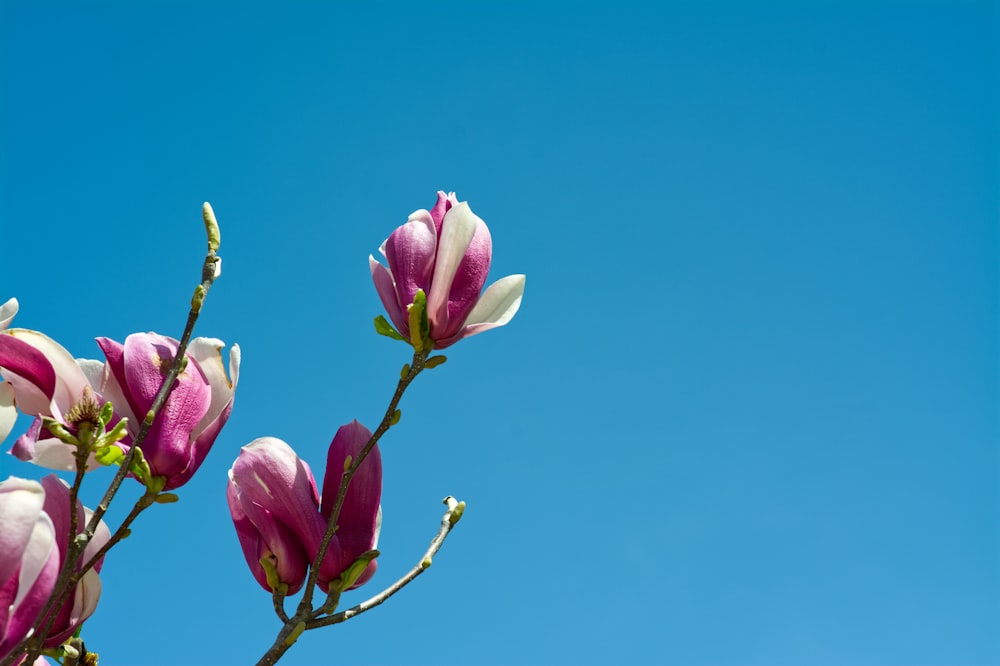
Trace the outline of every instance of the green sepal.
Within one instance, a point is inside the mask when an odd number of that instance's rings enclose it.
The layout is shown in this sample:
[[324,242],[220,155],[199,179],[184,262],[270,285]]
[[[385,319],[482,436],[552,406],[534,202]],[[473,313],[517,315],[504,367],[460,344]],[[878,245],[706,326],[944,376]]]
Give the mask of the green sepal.
[[165,486],[168,478],[164,476],[151,476],[149,481],[146,485],[148,491],[154,493],[159,497],[159,494]]
[[401,416],[401,410],[396,409],[391,416],[389,422],[389,427],[394,426],[399,423]]
[[113,406],[111,402],[106,402],[102,407],[99,416],[99,420],[103,429],[110,421],[113,416]]
[[119,447],[112,445],[107,445],[94,450],[96,460],[102,465],[108,466],[113,465],[119,465],[125,454]]
[[380,552],[374,549],[365,552],[356,560],[336,579],[330,582],[329,587],[331,592],[335,590],[341,592],[345,591],[353,585],[362,574],[367,567],[369,563],[379,556]]
[[405,342],[406,340],[386,319],[383,315],[380,315],[374,319],[374,324],[376,332],[379,334],[387,337]]
[[152,486],[153,480],[151,469],[148,463],[145,459],[140,447],[133,447],[135,451],[130,470],[129,471],[149,490],[155,493],[162,489],[162,485],[159,489],[153,490]]
[[113,444],[123,439],[128,434],[127,430],[128,422],[127,418],[123,418],[109,431],[98,440],[105,444]]
[[41,416],[43,427],[62,442],[74,446],[79,446],[80,442],[77,437],[67,430],[59,421],[47,416]]
[[179,501],[179,496],[173,493],[161,493],[156,496],[155,501],[156,503],[163,504],[174,503]]
[[418,289],[414,297],[413,303],[408,307],[408,311],[410,335],[410,343],[414,348],[419,350],[425,348],[429,339],[429,321],[427,315],[427,308],[426,295],[422,289]]
[[427,369],[435,368],[443,364],[447,361],[447,357],[443,355],[438,355],[426,359],[424,366]]
[[281,582],[277,570],[276,565],[273,559],[275,555],[266,555],[260,558],[259,562],[265,573],[266,581],[274,593],[278,593],[284,595],[287,591],[287,584]]

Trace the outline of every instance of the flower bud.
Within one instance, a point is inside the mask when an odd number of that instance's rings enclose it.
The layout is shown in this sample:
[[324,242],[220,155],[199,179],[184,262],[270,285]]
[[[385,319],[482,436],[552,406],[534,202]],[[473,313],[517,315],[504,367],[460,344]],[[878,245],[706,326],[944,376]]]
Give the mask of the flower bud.
[[403,338],[409,340],[411,335],[407,312],[419,289],[426,293],[429,334],[435,349],[443,349],[466,337],[506,324],[518,310],[523,294],[525,275],[514,275],[502,278],[481,294],[491,262],[492,242],[486,223],[473,213],[466,202],[459,203],[454,194],[439,192],[437,205],[430,211],[419,210],[410,215],[408,221],[393,232],[379,249],[388,262],[388,268],[371,256],[369,261],[374,283],[385,308]]
[[[337,494],[348,457],[355,458],[372,434],[362,425],[355,421],[339,429],[329,449],[322,506],[311,469],[285,442],[273,437],[260,438],[243,447],[229,473],[227,498],[239,541],[252,574],[264,590],[273,591],[266,574],[272,567],[280,584],[287,585],[287,594],[295,594],[305,582],[309,567],[317,555]],[[362,555],[376,547],[380,525],[381,459],[376,446],[361,464],[350,484],[339,515],[338,528],[330,542],[318,576],[318,585],[325,592]],[[375,561],[369,563],[351,587],[357,587],[370,579],[375,570]],[[269,566],[262,565],[262,560],[269,561]]]

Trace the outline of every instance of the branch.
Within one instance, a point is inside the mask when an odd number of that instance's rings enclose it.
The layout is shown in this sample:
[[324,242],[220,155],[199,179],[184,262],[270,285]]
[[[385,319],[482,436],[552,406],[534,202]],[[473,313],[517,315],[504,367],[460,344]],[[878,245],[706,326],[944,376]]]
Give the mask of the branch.
[[440,549],[448,535],[463,515],[465,507],[465,502],[459,502],[449,496],[443,502],[449,507],[442,518],[440,528],[421,560],[404,576],[382,592],[356,606],[331,616],[310,621],[306,625],[306,630],[341,623],[374,608],[383,603],[415,579],[430,567],[434,557]]
[[[214,281],[219,276],[219,259],[216,254],[219,246],[219,229],[211,206],[206,202],[203,206],[203,214],[208,240],[208,249],[202,269],[202,280],[195,290],[185,328],[179,343],[177,353],[161,387],[143,421],[131,447],[120,462],[120,466],[100,503],[95,509],[83,533],[79,535],[71,534],[68,550],[51,596],[40,614],[30,635],[19,643],[7,658],[0,662],[0,666],[11,666],[20,658],[22,649],[27,649],[25,663],[31,663],[37,658],[58,614],[52,610],[61,606],[66,600],[80,577],[96,563],[97,558],[92,558],[85,567],[77,571],[79,559],[92,539],[100,522],[129,472],[136,453],[166,401],[185,363],[185,353],[206,296]],[[78,490],[81,473],[79,466],[81,459],[86,464],[85,458],[78,457],[78,473],[73,488]],[[71,523],[75,523],[76,507],[70,506]]]
[[415,349],[412,362],[404,367],[392,397],[380,423],[366,444],[353,460],[351,465],[343,474],[335,502],[328,521],[327,529],[321,542],[316,556],[311,564],[303,595],[291,619],[284,614],[283,604],[274,599],[275,611],[285,621],[272,645],[258,661],[257,666],[271,666],[277,662],[306,628],[306,624],[314,619],[312,600],[321,565],[337,527],[337,523],[350,481],[360,465],[380,439],[399,419],[398,405],[407,388],[415,378],[426,366],[427,358],[431,350],[419,350]]
[[379,425],[363,448],[354,459],[350,467],[344,471],[333,508],[329,517],[327,529],[320,544],[317,554],[312,563],[304,594],[296,614],[304,610],[312,611],[312,596],[319,573],[321,564],[337,527],[339,516],[350,482],[357,470],[384,433],[399,420],[397,406],[408,386],[424,368],[429,351],[415,350],[412,362],[406,372],[402,374],[392,398]]

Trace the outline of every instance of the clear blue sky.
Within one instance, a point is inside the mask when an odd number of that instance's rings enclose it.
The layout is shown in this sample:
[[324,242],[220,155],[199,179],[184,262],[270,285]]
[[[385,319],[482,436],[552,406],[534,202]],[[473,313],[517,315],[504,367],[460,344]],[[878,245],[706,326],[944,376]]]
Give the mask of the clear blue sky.
[[[447,493],[468,501],[468,513],[428,573],[387,604],[347,624],[306,635],[281,663],[809,665],[878,664],[964,666],[1000,663],[1000,461],[998,457],[998,212],[1000,208],[1000,13],[995,2],[639,3],[193,3],[7,3],[0,4],[0,229],[0,298],[20,298],[18,325],[43,330],[81,357],[99,357],[93,338],[148,330],[179,336],[204,249],[199,205],[211,200],[222,225],[223,271],[196,332],[241,344],[245,361],[232,419],[178,504],[150,510],[106,563],[104,597],[84,636],[106,665],[253,664],[278,630],[270,602],[244,564],[224,500],[225,475],[240,446],[261,435],[281,436],[319,469],[336,427],[355,418],[373,427],[384,407],[407,349],[372,332],[370,319],[381,312],[366,259],[412,210],[433,205],[437,189],[455,190],[492,227],[495,259],[491,279],[522,272],[529,276],[522,310],[510,325],[454,346],[448,364],[420,378],[402,403],[403,421],[384,441],[383,554],[377,578],[346,601],[365,599],[416,563],[435,530]],[[37,473],[4,455],[1,475]]]

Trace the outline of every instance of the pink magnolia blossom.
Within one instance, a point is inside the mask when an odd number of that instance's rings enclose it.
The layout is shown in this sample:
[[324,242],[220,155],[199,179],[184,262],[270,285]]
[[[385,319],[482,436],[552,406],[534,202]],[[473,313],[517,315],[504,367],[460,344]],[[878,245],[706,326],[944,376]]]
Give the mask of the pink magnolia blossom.
[[458,202],[454,194],[438,193],[438,201],[432,210],[418,210],[411,214],[407,222],[395,230],[379,249],[389,264],[387,268],[370,255],[370,267],[374,283],[384,306],[397,330],[409,340],[410,332],[407,310],[419,288],[426,294],[430,335],[436,349],[443,349],[462,339],[508,323],[520,307],[525,281],[525,275],[513,275],[500,279],[482,293],[491,262],[492,242],[486,223],[473,213],[466,202]]
[[[166,477],[165,491],[185,484],[201,465],[231,412],[239,373],[240,353],[238,345],[233,345],[230,354],[228,379],[220,353],[224,343],[212,338],[195,338],[190,342],[186,354],[188,361],[141,445],[142,451],[153,475]],[[103,337],[96,340],[108,359],[100,386],[102,395],[113,403],[116,414],[128,418],[129,443],[137,434],[143,420],[161,387],[178,349],[178,340],[153,333],[136,333],[127,337],[124,344]]]
[[[357,456],[372,435],[362,424],[354,421],[339,429],[329,447],[322,502],[310,467],[282,440],[271,437],[260,438],[243,447],[229,473],[227,498],[239,541],[253,576],[265,590],[271,591],[261,559],[269,559],[277,572],[279,581],[288,585],[288,594],[296,593],[305,581],[309,565],[317,554],[337,493],[347,456]],[[338,529],[330,543],[318,576],[318,585],[323,591],[363,554],[376,547],[381,523],[380,501],[382,473],[380,453],[376,445],[360,465],[349,486],[338,520]],[[368,581],[375,572],[376,564],[373,560],[350,588],[358,587]]]
[[[100,362],[86,359],[74,359],[70,353],[55,341],[39,332],[26,329],[11,328],[0,331],[0,371],[8,388],[0,391],[0,434],[8,434],[17,415],[4,406],[13,402],[21,412],[36,417],[29,430],[16,441],[11,452],[17,457],[51,469],[72,470],[76,468],[73,449],[44,429],[40,416],[50,417],[64,424],[72,431],[76,427],[67,421],[67,417],[75,408],[88,399],[100,399],[99,388],[103,366]],[[99,465],[92,454],[88,461],[88,471]]]
[[[70,524],[68,484],[51,474],[39,482],[11,477],[0,484],[0,658],[8,656],[14,647],[29,634],[51,594],[67,552]],[[54,624],[42,646],[48,648],[55,647],[66,641],[95,610],[101,591],[99,574],[103,558],[91,570],[85,573],[63,605],[57,609]],[[110,539],[110,532],[102,520],[81,559],[81,565],[95,555]],[[77,517],[78,533],[83,531],[92,514],[77,501]]]

